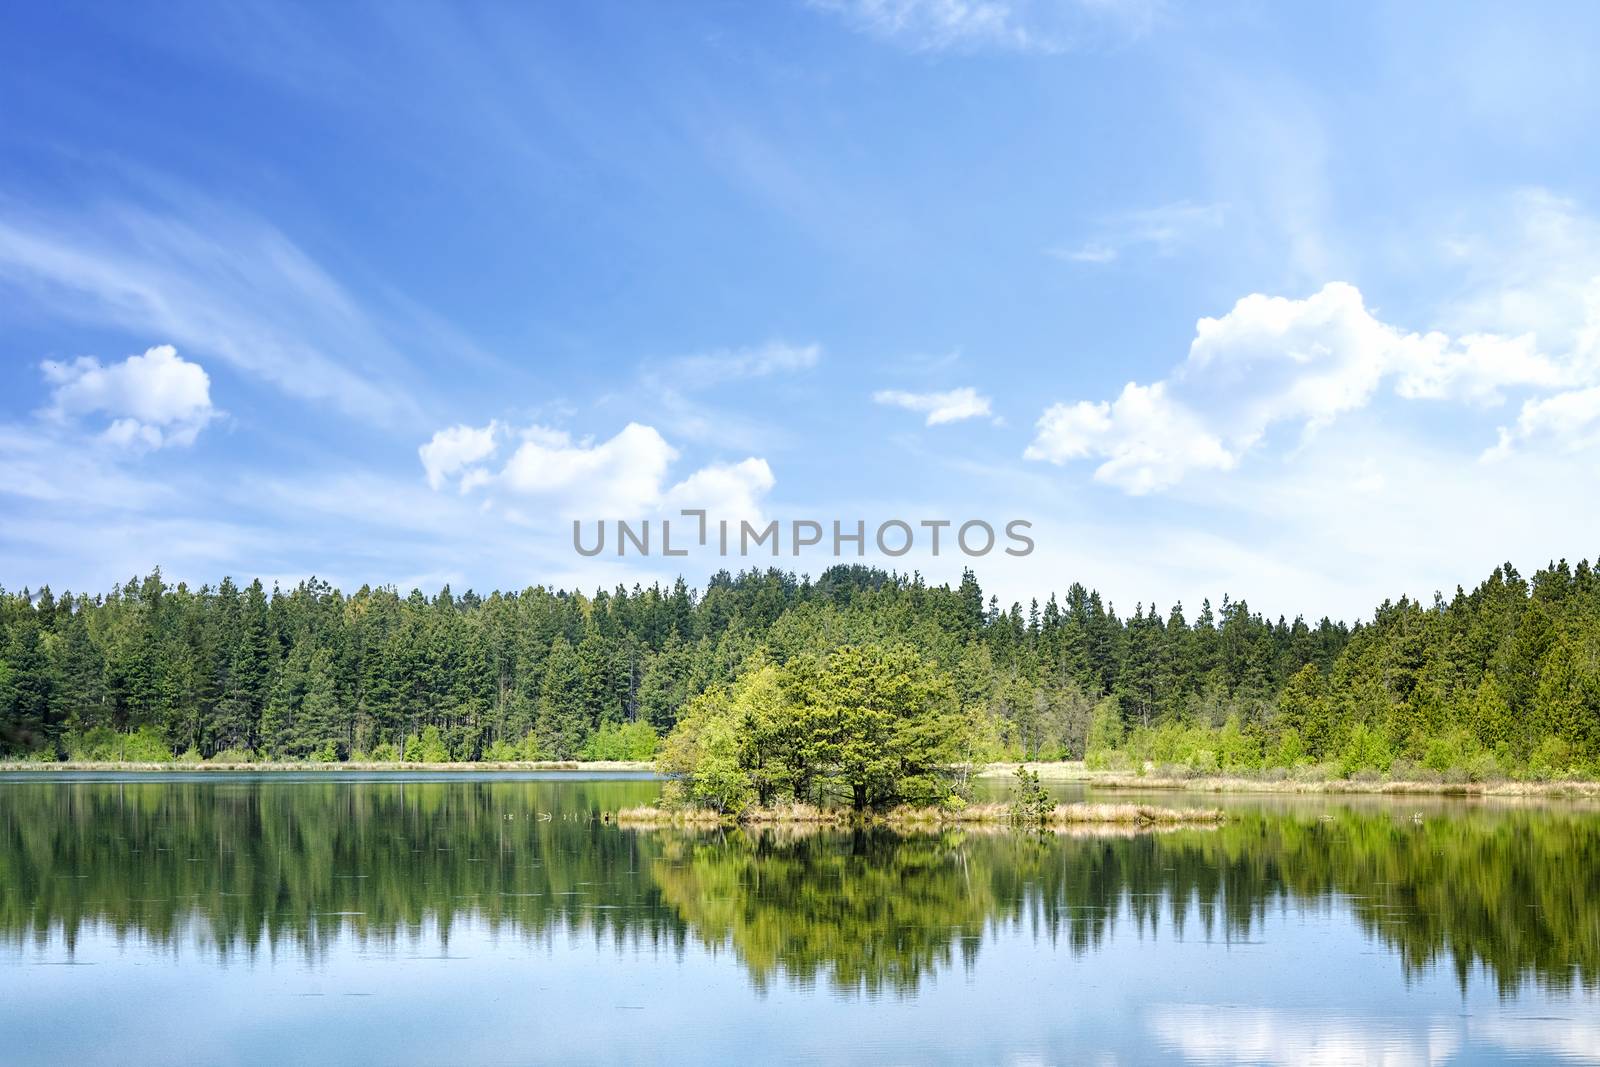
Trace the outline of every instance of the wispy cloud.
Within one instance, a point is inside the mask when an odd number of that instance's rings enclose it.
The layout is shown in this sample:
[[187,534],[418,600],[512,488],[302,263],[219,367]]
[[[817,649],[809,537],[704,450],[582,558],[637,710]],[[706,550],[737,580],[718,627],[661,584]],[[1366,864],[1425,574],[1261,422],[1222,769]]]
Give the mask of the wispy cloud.
[[816,342],[798,343],[780,339],[757,345],[712,350],[648,362],[639,367],[636,387],[608,398],[607,403],[630,413],[645,402],[653,412],[652,419],[677,437],[734,449],[757,449],[783,433],[774,420],[754,416],[748,392],[740,392],[738,405],[716,401],[721,387],[737,383],[762,383],[767,390],[784,391],[791,380],[799,381],[823,360],[823,347]]
[[125,205],[76,213],[70,221],[0,208],[0,291],[26,301],[33,311],[68,321],[162,338],[203,359],[220,361],[269,383],[293,397],[330,404],[348,416],[389,423],[417,414],[418,405],[396,379],[406,362],[348,291],[278,229],[235,214],[183,219]]
[[933,426],[991,415],[991,400],[971,387],[963,387],[947,391],[918,393],[897,390],[881,390],[874,393],[872,399],[877,404],[896,407],[926,415],[925,425]]
[[1219,230],[1224,224],[1226,212],[1223,204],[1181,202],[1121,213],[1102,220],[1090,237],[1075,245],[1056,246],[1046,250],[1047,254],[1059,259],[1081,263],[1102,264],[1112,262],[1133,251],[1146,250],[1162,256],[1171,255],[1194,242],[1207,233]]
[[799,345],[783,341],[773,341],[758,346],[721,350],[682,357],[669,363],[671,381],[683,388],[699,388],[755,378],[763,378],[782,373],[792,373],[815,368],[821,357],[821,346],[815,343]]
[[1060,53],[1110,38],[1134,38],[1149,32],[1159,20],[1164,4],[1159,0],[811,0],[813,7],[835,14],[856,30],[918,52],[995,50],[1025,53]]

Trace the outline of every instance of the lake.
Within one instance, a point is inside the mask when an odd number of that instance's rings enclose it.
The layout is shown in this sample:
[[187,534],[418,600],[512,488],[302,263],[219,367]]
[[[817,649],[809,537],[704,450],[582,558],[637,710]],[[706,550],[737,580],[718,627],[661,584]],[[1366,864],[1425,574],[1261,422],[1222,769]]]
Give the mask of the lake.
[[[0,1059],[10,1064],[376,1062],[429,1064],[562,1062],[1333,1063],[1600,1062],[1600,812],[1591,807],[1454,800],[1257,796],[1221,799],[1231,818],[1222,828],[1044,837],[1006,832],[706,832],[618,829],[599,814],[655,800],[660,784],[646,777],[558,774],[26,774],[0,776]],[[1162,795],[1159,802],[1217,805],[1217,796]]]

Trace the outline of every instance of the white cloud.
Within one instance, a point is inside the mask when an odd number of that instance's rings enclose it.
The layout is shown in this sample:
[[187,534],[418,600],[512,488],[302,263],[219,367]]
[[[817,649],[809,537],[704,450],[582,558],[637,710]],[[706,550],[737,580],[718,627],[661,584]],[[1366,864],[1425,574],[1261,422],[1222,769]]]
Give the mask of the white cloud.
[[1600,385],[1525,401],[1514,426],[1500,428],[1498,443],[1483,454],[1486,460],[1502,460],[1521,444],[1544,439],[1567,451],[1578,451],[1600,443]]
[[812,0],[812,6],[838,15],[857,30],[916,51],[970,51],[986,49],[1021,52],[1054,53],[1085,46],[1098,36],[1135,37],[1148,31],[1156,21],[1162,5],[1156,0],[951,0]]
[[929,426],[939,425],[977,417],[991,416],[991,400],[971,387],[963,387],[943,392],[916,393],[897,390],[881,390],[874,393],[872,399],[877,404],[898,407],[926,415],[925,424]]
[[501,472],[499,482],[517,493],[548,497],[567,513],[595,518],[631,517],[654,509],[660,500],[662,480],[678,454],[654,428],[631,422],[615,436],[597,444],[573,441],[568,434],[537,427],[528,432]]
[[113,444],[140,449],[156,449],[168,445],[190,446],[204,427],[217,413],[210,400],[208,375],[199,364],[182,359],[171,345],[160,345],[111,365],[103,365],[96,359],[84,356],[70,362],[44,361],[40,367],[51,388],[51,405],[45,414],[63,421],[95,413],[113,417],[103,436]]
[[[1461,263],[1469,276],[1458,297],[1443,309],[1447,323],[1480,339],[1515,337],[1526,350],[1491,352],[1484,357],[1504,365],[1533,364],[1545,379],[1539,385],[1566,390],[1551,396],[1526,398],[1514,424],[1500,428],[1499,443],[1485,453],[1485,458],[1502,458],[1515,448],[1540,441],[1568,451],[1600,443],[1595,425],[1595,386],[1600,384],[1600,221],[1582,213],[1573,201],[1536,187],[1519,191],[1492,217],[1501,221],[1486,231],[1466,237],[1452,236],[1442,243],[1447,255]],[[1536,350],[1565,352],[1553,369],[1540,365]]]
[[665,493],[664,503],[669,509],[704,508],[709,518],[744,519],[755,520],[762,515],[761,500],[774,487],[775,479],[765,459],[752,457],[735,464],[713,464],[695,472]]
[[463,491],[480,482],[483,472],[482,468],[473,466],[492,456],[498,449],[497,437],[501,426],[492,419],[487,426],[480,428],[460,425],[437,431],[430,440],[419,448],[419,456],[425,469],[429,486],[436,490],[442,488],[451,476],[462,472],[461,487]]
[[[1399,397],[1490,405],[1502,402],[1507,389],[1546,390],[1584,385],[1594,373],[1586,360],[1571,355],[1560,360],[1540,351],[1535,335],[1470,334],[1453,340],[1443,332],[1414,333],[1383,322],[1366,307],[1359,289],[1334,281],[1304,300],[1254,294],[1241,299],[1227,315],[1199,319],[1187,358],[1168,378],[1145,387],[1131,382],[1115,402],[1056,404],[1045,411],[1026,457],[1060,464],[1074,459],[1100,458],[1095,478],[1138,494],[1171,487],[1193,470],[1229,470],[1277,424],[1296,426],[1307,436],[1369,403],[1387,381]],[[1582,428],[1584,399],[1576,396],[1569,404],[1548,408],[1535,400],[1523,415],[1529,427],[1502,433],[1501,449],[1539,432]]]
[[[418,450],[432,489],[442,489],[453,481],[459,492],[499,488],[517,497],[538,499],[544,509],[566,517],[590,519],[640,517],[665,509],[704,507],[712,516],[754,518],[760,514],[760,501],[776,482],[766,461],[753,456],[735,464],[711,464],[672,484],[669,474],[680,453],[653,427],[631,422],[615,435],[603,441],[577,440],[563,431],[535,425],[515,432],[493,420],[486,427],[455,426],[438,432]],[[519,441],[498,471],[483,463],[498,454],[500,441],[513,436]]]
[[1055,404],[1039,419],[1037,437],[1024,453],[1026,458],[1060,463],[1095,456],[1104,460],[1094,473],[1096,479],[1138,495],[1170,487],[1193,469],[1228,470],[1237,460],[1194,414],[1168,399],[1165,382],[1147,386],[1129,382],[1115,402]]

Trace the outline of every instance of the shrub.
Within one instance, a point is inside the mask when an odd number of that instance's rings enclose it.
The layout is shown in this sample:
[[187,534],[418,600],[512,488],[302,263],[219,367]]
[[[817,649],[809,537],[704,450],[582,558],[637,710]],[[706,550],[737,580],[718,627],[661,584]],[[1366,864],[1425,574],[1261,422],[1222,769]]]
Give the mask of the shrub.
[[1123,737],[1120,704],[1116,696],[1108,696],[1097,703],[1092,713],[1085,748],[1085,764],[1096,769],[1104,769],[1110,756],[1121,748]]
[[1042,827],[1053,809],[1048,791],[1041,786],[1038,774],[1019,764],[1015,771],[1016,785],[1016,794],[1008,810],[1009,819],[1015,825],[1033,828]]
[[1572,775],[1574,768],[1574,756],[1571,746],[1562,738],[1551,736],[1541,741],[1529,758],[1528,765],[1530,777],[1539,780],[1548,780]]
[[69,738],[67,746],[70,759],[88,761],[155,762],[173,762],[173,752],[154,727],[146,726],[125,735],[106,727],[97,727]]
[[654,757],[659,741],[656,731],[648,722],[638,721],[624,724],[603,724],[590,739],[580,753],[582,758],[590,760],[628,761],[648,760]]
[[418,734],[414,734],[407,738],[404,750],[404,761],[411,763],[441,763],[451,761],[451,756],[444,742],[439,728],[433,724],[429,724]]
[[1288,768],[1296,767],[1309,759],[1304,743],[1298,730],[1291,727],[1284,730],[1279,737],[1278,742],[1268,758],[1268,763],[1273,766]]
[[488,762],[514,762],[522,759],[522,752],[520,742],[513,742],[503,739],[496,739],[484,747],[482,758]]
[[1388,772],[1395,756],[1382,732],[1371,728],[1364,723],[1357,723],[1350,731],[1343,748],[1338,757],[1338,772],[1341,777],[1350,778],[1361,772],[1373,772],[1379,775]]

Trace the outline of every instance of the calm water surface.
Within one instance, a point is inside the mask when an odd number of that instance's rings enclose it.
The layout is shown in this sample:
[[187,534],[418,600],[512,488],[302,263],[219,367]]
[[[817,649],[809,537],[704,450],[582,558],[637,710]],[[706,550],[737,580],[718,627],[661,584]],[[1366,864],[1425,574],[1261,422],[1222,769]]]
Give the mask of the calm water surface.
[[1600,1062],[1600,813],[1590,807],[1240,797],[1226,827],[1155,834],[1035,837],[1008,833],[706,833],[618,830],[596,814],[653,800],[660,786],[650,779],[561,775],[27,775],[0,776],[0,1060],[8,1063],[557,1062],[1344,1063]]

